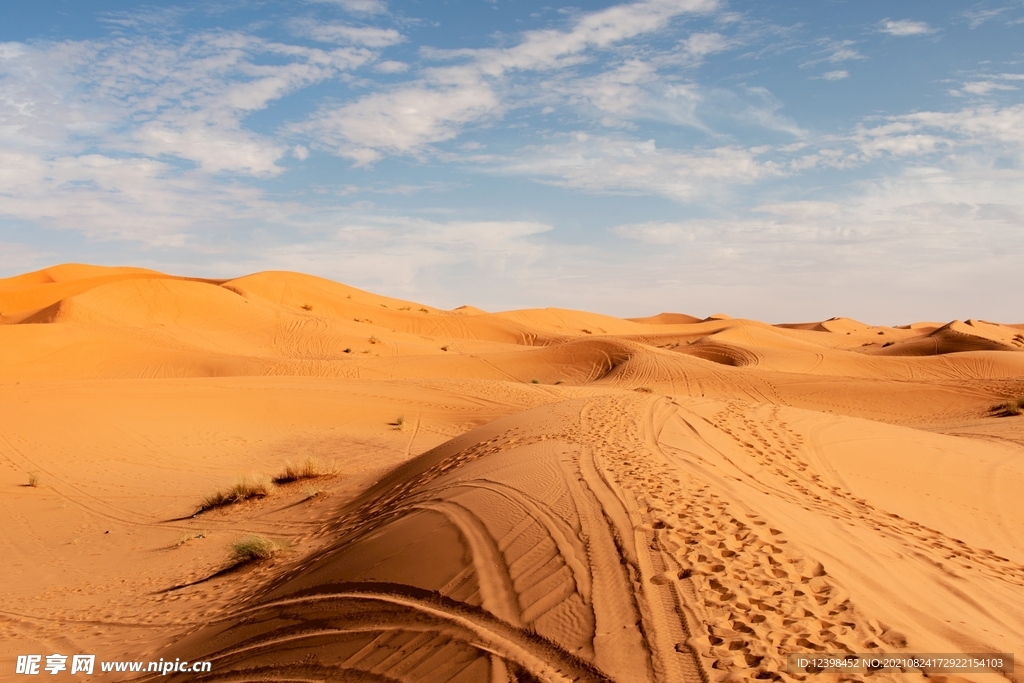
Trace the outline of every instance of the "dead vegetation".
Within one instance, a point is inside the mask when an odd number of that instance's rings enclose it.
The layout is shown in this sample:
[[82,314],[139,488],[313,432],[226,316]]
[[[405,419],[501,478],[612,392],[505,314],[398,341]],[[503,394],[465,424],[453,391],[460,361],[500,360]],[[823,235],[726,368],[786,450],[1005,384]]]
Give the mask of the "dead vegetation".
[[327,476],[333,473],[334,469],[324,464],[317,458],[313,456],[308,456],[299,463],[286,462],[284,470],[273,479],[273,484],[285,484],[301,480],[313,479]]
[[1004,417],[1021,415],[1024,410],[1024,398],[1011,399],[1003,403],[992,406],[989,411],[999,416],[1004,416]]
[[279,542],[260,535],[249,535],[232,544],[231,548],[235,564],[239,565],[261,560],[270,559],[285,549],[285,545]]
[[273,482],[267,477],[260,475],[251,475],[240,480],[228,490],[218,491],[204,499],[200,504],[198,512],[203,512],[215,508],[239,503],[254,498],[262,498],[270,495],[274,487]]

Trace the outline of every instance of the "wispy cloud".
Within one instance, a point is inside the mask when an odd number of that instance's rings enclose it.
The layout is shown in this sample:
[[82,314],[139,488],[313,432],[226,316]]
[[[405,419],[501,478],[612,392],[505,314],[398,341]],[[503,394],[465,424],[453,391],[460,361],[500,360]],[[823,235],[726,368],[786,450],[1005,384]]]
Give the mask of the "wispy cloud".
[[819,78],[823,80],[834,81],[841,80],[845,79],[849,77],[849,72],[845,70],[835,70],[823,73]]
[[906,36],[925,35],[935,33],[936,29],[932,28],[928,23],[919,21],[907,20],[896,20],[886,19],[879,23],[879,30],[884,33],[894,36],[902,37]]
[[990,75],[981,79],[963,82],[958,88],[950,89],[949,94],[958,97],[972,96],[983,97],[998,92],[1014,91],[1018,90],[1017,82],[1024,81],[1024,74],[1003,73]]
[[386,47],[403,42],[405,38],[399,31],[389,28],[367,27],[358,27],[340,23],[320,22],[310,18],[297,18],[289,21],[289,26],[295,35],[307,37],[320,42],[347,45],[363,45],[369,47]]
[[975,29],[987,22],[998,18],[1010,11],[1012,7],[1004,6],[1004,7],[981,9],[975,9],[963,11],[961,15],[968,23],[971,28]]
[[321,110],[306,122],[291,129],[294,133],[308,135],[321,146],[360,164],[374,163],[387,154],[423,154],[427,146],[454,138],[468,125],[483,123],[502,114],[511,104],[501,96],[505,82],[511,74],[525,72],[544,72],[575,65],[586,51],[607,49],[630,38],[663,29],[677,15],[712,12],[718,6],[716,0],[648,0],[612,7],[578,17],[569,30],[548,29],[528,31],[511,47],[424,51],[429,58],[458,61],[454,66],[437,66],[421,70],[418,78],[387,91],[373,93],[351,103]]
[[382,0],[306,0],[314,3],[335,5],[345,10],[353,13],[374,15],[383,13],[387,11],[387,4]]
[[659,148],[653,140],[640,141],[611,136],[593,136],[579,132],[558,143],[517,150],[514,156],[498,159],[487,157],[486,161],[502,173],[520,175],[587,192],[656,195],[680,201],[688,201],[711,194],[721,195],[730,188],[785,173],[777,162],[763,158],[755,151],[738,147],[722,147],[705,150],[685,151]]
[[805,68],[826,62],[833,64],[837,64],[845,61],[854,60],[863,60],[867,58],[853,47],[856,43],[854,40],[838,40],[826,39],[818,42],[824,47],[818,50],[814,58],[804,61],[800,66]]

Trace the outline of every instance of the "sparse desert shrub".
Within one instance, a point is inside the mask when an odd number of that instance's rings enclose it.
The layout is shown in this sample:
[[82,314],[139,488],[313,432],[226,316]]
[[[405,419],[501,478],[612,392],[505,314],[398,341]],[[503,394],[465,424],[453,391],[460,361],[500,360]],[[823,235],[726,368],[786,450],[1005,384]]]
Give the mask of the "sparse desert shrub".
[[587,329],[583,328],[585,329],[582,329],[582,332],[586,334],[593,334],[593,332],[591,330]]
[[177,541],[174,546],[176,549],[195,539],[204,539],[207,535],[206,530],[197,532],[191,531],[182,531]]
[[888,341],[883,344],[883,348],[886,347],[890,346],[895,344],[895,341]]
[[259,560],[269,559],[285,548],[281,543],[260,535],[249,535],[231,545],[233,557],[237,564],[242,564]]
[[1006,416],[1014,416],[1021,415],[1024,410],[1024,398],[1010,400],[992,407],[991,411],[999,415]]
[[425,308],[422,307],[418,310],[425,313],[429,313],[429,309]]
[[640,393],[653,393],[653,390],[649,387],[644,386],[642,387],[638,387],[633,390]]
[[539,384],[540,382],[540,380],[536,378],[532,378],[531,381],[532,384]]
[[254,498],[261,498],[271,494],[274,485],[267,477],[253,475],[240,480],[232,487],[225,491],[218,491],[204,499],[200,505],[200,512],[214,508],[237,503]]
[[447,352],[449,348],[449,346],[447,345],[441,347],[441,350]]
[[311,311],[313,310],[313,306],[312,305],[307,303],[307,304],[302,305],[302,309],[307,311]]
[[349,354],[350,352],[351,354],[351,348],[345,348],[344,350],[343,348],[343,353]]
[[369,343],[372,344],[376,344],[380,343],[380,339],[375,336],[371,336],[369,339]]
[[401,307],[397,310],[403,311],[407,311],[411,310],[411,307],[409,306],[403,306],[405,307]]
[[331,473],[330,468],[326,467],[320,460],[313,456],[308,456],[298,464],[294,464],[290,462],[286,462],[284,470],[272,480],[276,484],[283,484],[305,479],[311,479],[326,476]]
[[39,479],[37,474],[33,472],[28,472],[28,486],[34,488],[39,486]]
[[395,428],[400,430],[403,429],[405,422],[404,416],[400,415],[395,420],[392,424]]

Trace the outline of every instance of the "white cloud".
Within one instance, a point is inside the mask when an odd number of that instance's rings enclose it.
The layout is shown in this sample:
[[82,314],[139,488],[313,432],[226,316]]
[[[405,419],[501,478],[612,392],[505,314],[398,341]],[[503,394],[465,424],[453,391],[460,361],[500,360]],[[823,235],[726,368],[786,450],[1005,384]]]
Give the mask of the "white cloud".
[[974,29],[989,21],[997,18],[1010,10],[1010,7],[999,7],[1001,8],[968,10],[960,13],[968,22],[971,28]]
[[1024,161],[1024,104],[1000,108],[993,106],[974,107],[952,112],[922,112],[889,118],[887,123],[872,127],[859,126],[851,138],[865,158],[873,158],[884,152],[896,156],[913,156],[956,150],[958,154],[982,153],[989,158],[1000,156]]
[[615,6],[579,17],[568,32],[550,29],[528,31],[513,47],[451,50],[422,50],[430,58],[460,60],[458,65],[436,67],[423,70],[419,79],[387,91],[372,93],[352,103],[320,111],[303,124],[291,128],[292,132],[308,135],[319,144],[360,164],[370,164],[382,158],[384,154],[422,154],[430,145],[454,138],[465,126],[483,122],[500,115],[508,106],[500,92],[512,72],[551,70],[574,64],[586,50],[604,49],[639,35],[663,29],[675,17],[683,14],[709,12],[717,7],[717,0],[646,0]]
[[982,97],[994,92],[1005,91],[1014,91],[1018,89],[1014,82],[1024,80],[1024,74],[1003,73],[989,76],[981,80],[964,82],[959,89],[950,89],[949,93],[955,96],[962,97],[966,95],[972,95]]
[[387,4],[382,0],[309,0],[310,2],[335,5],[347,11],[360,14],[377,14],[387,12]]
[[857,44],[852,40],[845,40],[839,41],[827,39],[818,42],[825,47],[817,52],[819,56],[801,63],[801,67],[805,68],[826,62],[836,64],[846,61],[853,60],[862,60],[867,58],[851,46]]
[[879,23],[879,30],[890,35],[902,37],[905,36],[924,35],[934,33],[935,29],[925,22],[906,20],[894,20],[886,19]]
[[760,179],[784,174],[784,169],[774,161],[760,159],[753,151],[737,147],[723,147],[693,152],[658,148],[653,140],[641,141],[605,136],[591,136],[584,133],[579,133],[562,143],[518,150],[514,156],[495,161],[500,172],[547,180],[553,184],[591,192],[651,195],[658,195],[679,201],[710,199],[710,195],[720,195],[733,186],[748,184]]
[[368,164],[379,160],[384,153],[404,154],[417,153],[426,145],[454,138],[466,124],[477,122],[500,111],[500,99],[486,82],[478,80],[465,83],[402,86],[386,92],[372,94],[340,108],[324,110],[294,129],[313,138],[319,144],[360,164]]
[[709,33],[697,33],[693,34],[684,41],[682,45],[685,52],[690,56],[696,59],[699,59],[709,54],[724,51],[732,47],[732,42],[720,34],[715,32]]
[[[124,38],[109,42],[77,41],[31,46],[6,44],[0,66],[4,86],[0,101],[0,142],[16,149],[35,148],[44,158],[98,148],[114,155],[136,155],[187,160],[212,173],[225,171],[263,177],[282,172],[276,163],[286,148],[243,126],[244,117],[295,91],[370,61],[374,53],[357,47],[322,50],[272,43],[238,33],[195,34],[180,44],[144,38]],[[259,63],[269,56],[275,64]]]
[[290,20],[289,26],[294,34],[321,42],[328,43],[362,45],[373,48],[387,47],[403,42],[406,38],[395,29],[386,29],[375,27],[357,27],[340,23],[319,22],[308,18]]
[[845,79],[849,77],[849,72],[845,70],[836,70],[823,73],[820,78],[824,80],[832,81],[841,80]]
[[[124,239],[151,245],[185,244],[199,230],[222,229],[240,222],[267,222],[289,211],[287,203],[268,201],[260,190],[237,182],[240,177],[270,178],[283,172],[278,163],[289,147],[243,125],[246,117],[291,93],[371,61],[375,53],[362,48],[314,49],[272,42],[233,32],[192,33],[179,42],[133,34],[108,40],[0,45],[0,217],[50,228],[75,230],[99,239]],[[300,160],[306,152],[299,146],[292,154]]]
[[0,163],[9,168],[18,169],[17,173],[0,174],[0,216],[27,220],[44,227],[73,230],[102,239],[126,239],[152,245],[183,244],[189,233],[201,227],[223,226],[245,220],[263,219],[280,212],[264,200],[258,190],[230,185],[212,184],[204,173],[198,171],[182,172],[167,164],[145,158],[116,158],[95,154],[59,157],[46,161],[34,155],[5,152],[0,155]]
[[576,78],[571,79],[566,90],[571,100],[584,101],[601,114],[619,117],[627,117],[635,113],[637,107],[642,105],[649,97],[644,86],[656,80],[656,72],[653,66],[638,59],[632,59],[615,68],[592,77],[580,79]]
[[528,288],[538,261],[552,257],[542,237],[553,228],[550,224],[528,221],[445,221],[406,216],[390,216],[341,209],[334,211],[295,217],[296,224],[312,235],[304,244],[262,245],[258,251],[242,248],[241,253],[235,253],[222,270],[237,270],[239,262],[247,263],[247,270],[285,269],[322,274],[375,291],[412,297],[438,304],[453,306],[471,302],[450,299],[453,290],[462,289],[472,280],[478,297],[482,288],[492,297],[505,289],[507,299],[513,301],[521,296],[520,287]]
[[391,60],[385,60],[374,65],[374,69],[382,73],[394,74],[399,73],[403,73],[407,71],[409,67],[407,63]]

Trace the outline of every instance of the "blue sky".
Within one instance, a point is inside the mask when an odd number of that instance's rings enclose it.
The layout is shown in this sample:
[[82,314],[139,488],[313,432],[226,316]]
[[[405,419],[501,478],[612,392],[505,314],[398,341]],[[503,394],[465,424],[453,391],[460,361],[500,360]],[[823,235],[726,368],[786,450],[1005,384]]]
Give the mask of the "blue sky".
[[1024,2],[874,2],[734,3],[712,0],[650,0],[563,5],[521,0],[318,0],[163,3],[19,1],[4,4],[0,37],[0,277],[64,261],[140,265],[182,274],[226,277],[269,268],[308,272],[387,294],[449,307],[469,303],[489,309],[556,305],[630,316],[670,310],[702,315],[718,312],[779,322],[845,315],[882,323],[976,317],[1024,323],[1020,296],[1024,266]]

